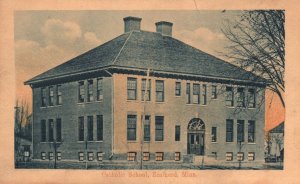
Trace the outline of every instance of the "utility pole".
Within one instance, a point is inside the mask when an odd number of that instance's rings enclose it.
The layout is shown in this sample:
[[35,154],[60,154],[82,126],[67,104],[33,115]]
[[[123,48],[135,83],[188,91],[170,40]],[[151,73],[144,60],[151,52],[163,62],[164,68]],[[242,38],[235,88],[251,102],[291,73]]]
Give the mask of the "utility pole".
[[141,149],[140,158],[140,168],[142,171],[143,167],[143,149],[144,133],[144,128],[146,112],[146,101],[147,101],[146,99],[148,95],[148,84],[150,72],[150,70],[148,67],[147,71],[147,75],[145,85],[145,90],[143,102],[144,102],[143,111],[143,117],[142,121],[140,135],[141,133],[141,145],[140,143],[141,148],[140,151]]

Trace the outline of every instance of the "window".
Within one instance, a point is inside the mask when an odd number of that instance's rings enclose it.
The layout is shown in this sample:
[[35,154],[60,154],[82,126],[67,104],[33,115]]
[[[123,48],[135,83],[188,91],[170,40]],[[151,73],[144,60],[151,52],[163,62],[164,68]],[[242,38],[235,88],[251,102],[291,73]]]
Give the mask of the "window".
[[164,81],[160,80],[156,80],[156,101],[159,102],[163,102],[164,100]]
[[41,120],[41,142],[46,142],[46,120]]
[[145,116],[144,127],[144,141],[150,141],[150,116],[148,115]]
[[79,117],[78,120],[78,140],[80,141],[84,141],[84,117]]
[[93,141],[93,116],[89,116],[87,118],[88,124],[87,125],[88,131],[87,134],[88,132],[87,138],[88,136],[88,141]]
[[189,104],[191,103],[191,89],[190,91],[191,86],[190,83],[187,83],[186,86],[186,103]]
[[237,142],[244,142],[244,120],[237,120]]
[[164,117],[162,116],[156,116],[155,119],[155,141],[163,141],[164,139]]
[[101,152],[97,152],[97,160],[99,161],[103,161],[103,153]]
[[135,161],[136,159],[136,152],[129,152],[127,155],[127,160],[130,161]]
[[[149,78],[147,83],[146,80],[146,79],[142,79],[142,82],[141,93],[142,91],[141,96],[143,102],[144,100],[145,94],[146,96],[146,100],[149,101],[150,101],[151,97],[151,81]],[[147,92],[146,89],[146,85],[147,87]]]
[[104,79],[100,78],[98,79],[97,80],[97,101],[99,101],[103,100],[103,80]]
[[41,152],[41,159],[44,160],[46,159],[46,153],[45,152]]
[[212,87],[211,85],[211,87],[212,92],[211,90],[212,94],[211,98],[213,99],[217,99],[217,86],[213,85]]
[[180,161],[180,152],[175,152],[175,161]]
[[97,115],[97,141],[102,141],[103,139],[103,115]]
[[226,142],[233,142],[233,120],[229,119],[227,119],[226,122]]
[[208,85],[204,84],[202,86],[202,91],[201,98],[202,96],[201,101],[202,105],[206,105],[207,103],[207,86]]
[[54,155],[53,152],[49,152],[49,160],[53,160],[54,159]]
[[175,128],[175,141],[180,141],[180,125],[176,125]]
[[238,88],[237,91],[237,106],[240,107],[245,107],[245,101],[244,88]]
[[57,97],[57,102],[56,100],[57,105],[61,105],[62,103],[62,96],[61,85],[57,85],[57,92],[56,90],[57,94],[56,93]]
[[200,85],[198,84],[193,84],[193,103],[195,104],[199,104],[200,102]]
[[211,137],[212,141],[211,139],[212,142],[217,142],[217,127],[212,127]]
[[143,152],[143,161],[149,161],[150,159],[150,153],[148,152]]
[[237,160],[239,161],[243,161],[244,159],[244,153],[242,152],[238,152],[237,155]]
[[181,82],[176,82],[175,85],[175,95],[177,96],[181,96]]
[[248,155],[248,161],[254,161],[255,159],[255,153],[253,152],[249,152]]
[[50,86],[49,89],[49,106],[53,106],[54,104],[54,91],[53,86]]
[[61,128],[62,124],[61,123],[61,119],[59,118],[57,119],[56,120],[56,140],[57,142],[61,142],[62,140],[62,133]]
[[127,118],[127,140],[136,140],[136,122],[137,120],[136,115],[128,115]]
[[94,159],[94,153],[92,152],[88,152],[88,161],[93,161]]
[[226,152],[226,161],[232,161],[233,159],[233,153],[231,152]]
[[79,152],[78,155],[79,161],[83,161],[84,159],[84,153],[83,152]]
[[54,123],[53,119],[49,119],[49,124],[47,125],[49,125],[48,129],[49,133],[48,141],[51,142],[55,141],[54,140]]
[[156,152],[156,161],[163,161],[163,152]]
[[30,156],[30,152],[28,151],[24,151],[24,157],[29,157]]
[[46,106],[46,88],[41,88],[41,102],[42,102],[41,106],[44,107]]
[[137,98],[137,79],[135,78],[128,78],[127,81],[127,99],[130,100],[136,100]]
[[80,83],[79,81],[78,95],[79,93],[78,98],[78,102],[82,103],[83,102],[84,102],[85,95],[84,82],[85,81],[81,81]]
[[249,120],[248,123],[248,142],[252,143],[255,142],[255,121],[251,120]]
[[87,95],[88,95],[87,101],[89,102],[93,101],[93,80],[89,80],[88,83],[88,91]]
[[248,107],[251,108],[255,108],[256,104],[256,94],[255,89],[248,89]]
[[62,156],[61,158],[61,152],[57,152],[57,160],[61,160]]
[[234,96],[233,87],[228,87],[227,85],[226,90],[226,106],[233,106],[234,104]]

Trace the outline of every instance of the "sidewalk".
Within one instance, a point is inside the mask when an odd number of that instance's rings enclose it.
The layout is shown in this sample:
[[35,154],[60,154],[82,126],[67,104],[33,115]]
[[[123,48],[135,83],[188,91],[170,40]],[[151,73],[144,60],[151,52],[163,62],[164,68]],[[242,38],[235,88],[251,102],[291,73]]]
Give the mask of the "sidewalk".
[[[123,162],[119,163],[107,162],[88,162],[86,165],[86,162],[64,161],[57,161],[56,169],[78,169],[101,170],[141,170],[141,165],[137,162]],[[238,166],[231,166],[209,165],[204,165],[204,166],[197,164],[177,162],[162,162],[160,163],[154,162],[150,163],[143,163],[142,169],[145,170],[167,170],[165,169],[172,170],[239,170]],[[32,161],[30,162],[20,162],[16,164],[16,168],[37,169],[54,169],[54,161],[48,162],[50,161]],[[241,166],[241,170],[283,170],[283,163],[266,163],[262,166],[256,167],[247,167]]]

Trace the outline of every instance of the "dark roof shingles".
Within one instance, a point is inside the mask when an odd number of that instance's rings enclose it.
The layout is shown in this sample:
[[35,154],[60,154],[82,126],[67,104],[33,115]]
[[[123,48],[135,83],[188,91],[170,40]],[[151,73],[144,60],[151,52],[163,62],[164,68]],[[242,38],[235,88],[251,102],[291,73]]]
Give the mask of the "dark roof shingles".
[[220,77],[224,78],[248,80],[252,81],[263,82],[264,80],[258,77],[253,74],[199,50],[180,41],[171,37],[163,36],[158,33],[142,31],[138,32],[135,31],[131,33],[123,34],[118,37],[85,53],[74,58],[67,62],[62,64],[39,75],[30,80],[31,81],[48,78],[73,73],[80,72],[112,65],[137,68],[149,68],[154,70],[192,74],[206,76]]

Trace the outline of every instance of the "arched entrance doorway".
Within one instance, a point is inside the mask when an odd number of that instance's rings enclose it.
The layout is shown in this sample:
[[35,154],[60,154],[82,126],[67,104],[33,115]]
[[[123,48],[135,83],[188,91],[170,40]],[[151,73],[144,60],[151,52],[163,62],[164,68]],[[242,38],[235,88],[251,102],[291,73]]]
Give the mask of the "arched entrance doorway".
[[201,119],[197,118],[192,118],[194,119],[191,119],[188,125],[188,150],[188,154],[203,155],[204,155],[204,147],[205,139],[204,141],[205,135],[205,125],[203,121]]

